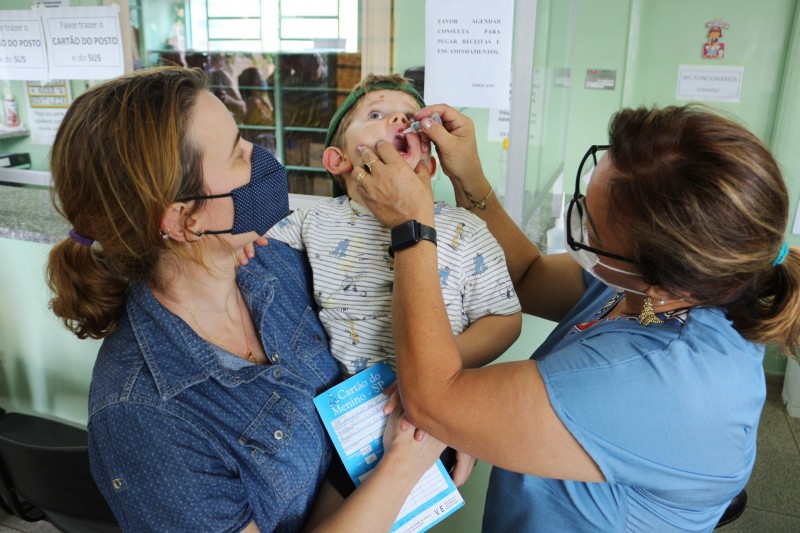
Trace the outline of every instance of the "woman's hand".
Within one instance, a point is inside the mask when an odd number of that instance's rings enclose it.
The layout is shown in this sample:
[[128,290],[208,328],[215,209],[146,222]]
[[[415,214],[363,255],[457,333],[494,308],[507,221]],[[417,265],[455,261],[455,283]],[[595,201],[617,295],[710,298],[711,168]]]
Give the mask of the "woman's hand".
[[383,439],[385,454],[382,461],[393,461],[411,476],[418,478],[426,471],[433,466],[445,448],[445,445],[427,433],[419,441],[415,436],[416,428],[405,421],[402,406],[399,406],[393,410],[388,419]]
[[[416,120],[421,120],[421,131],[434,142],[442,170],[457,185],[463,185],[469,190],[476,187],[484,176],[478,153],[474,127],[472,120],[449,106],[442,104],[438,104],[425,107],[414,115]],[[443,126],[428,118],[434,113],[438,113],[442,120]]]
[[[383,407],[383,414],[388,416],[396,409],[402,410],[402,406],[401,399],[399,394],[397,380],[382,391],[383,394],[389,397]],[[405,432],[412,424],[404,417],[401,421],[400,429]],[[415,439],[419,441],[424,437],[425,432],[418,428],[415,431]]]
[[[359,192],[367,207],[384,226],[390,228],[412,219],[417,220],[424,224],[433,226],[433,196],[430,180],[430,175],[424,164],[420,162],[413,171],[391,143],[379,141],[374,148],[366,147],[359,147],[362,166],[356,167],[354,171]],[[363,166],[363,162],[370,162],[370,173]]]

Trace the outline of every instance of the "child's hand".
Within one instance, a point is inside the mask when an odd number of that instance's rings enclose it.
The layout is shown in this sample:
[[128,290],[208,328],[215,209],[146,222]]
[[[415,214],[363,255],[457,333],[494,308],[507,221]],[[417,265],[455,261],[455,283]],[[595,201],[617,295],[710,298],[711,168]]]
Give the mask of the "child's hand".
[[455,465],[450,475],[455,485],[460,486],[464,484],[469,478],[477,463],[477,459],[464,452],[456,450],[456,460]]
[[243,266],[247,264],[252,257],[254,257],[254,244],[258,244],[262,246],[266,246],[268,244],[268,240],[264,236],[259,237],[253,242],[246,244],[243,248],[237,255],[237,259],[240,265]]

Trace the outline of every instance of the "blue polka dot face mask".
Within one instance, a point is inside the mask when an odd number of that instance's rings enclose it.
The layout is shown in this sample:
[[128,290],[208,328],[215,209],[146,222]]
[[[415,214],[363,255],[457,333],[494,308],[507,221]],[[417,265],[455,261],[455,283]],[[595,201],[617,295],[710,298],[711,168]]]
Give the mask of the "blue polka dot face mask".
[[271,153],[261,146],[254,144],[251,159],[251,178],[248,183],[225,194],[197,196],[179,199],[179,201],[204,200],[231,197],[234,205],[234,218],[232,228],[227,230],[203,231],[203,234],[219,234],[230,233],[234,235],[252,232],[263,235],[276,223],[289,214],[288,197],[288,183],[285,169],[274,157]]

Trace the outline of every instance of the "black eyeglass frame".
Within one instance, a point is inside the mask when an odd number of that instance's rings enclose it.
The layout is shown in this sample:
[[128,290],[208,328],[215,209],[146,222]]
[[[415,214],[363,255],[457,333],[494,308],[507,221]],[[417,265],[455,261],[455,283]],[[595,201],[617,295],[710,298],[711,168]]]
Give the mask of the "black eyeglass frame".
[[572,235],[572,227],[571,220],[572,214],[576,209],[580,217],[583,218],[583,209],[581,201],[586,196],[580,193],[580,182],[583,168],[589,157],[592,157],[596,168],[597,162],[596,152],[609,149],[611,145],[592,145],[581,160],[577,171],[574,194],[567,208],[566,233],[566,240],[568,245],[575,251],[582,249],[590,252],[617,260],[629,263],[636,264],[636,260],[589,246],[575,240]]

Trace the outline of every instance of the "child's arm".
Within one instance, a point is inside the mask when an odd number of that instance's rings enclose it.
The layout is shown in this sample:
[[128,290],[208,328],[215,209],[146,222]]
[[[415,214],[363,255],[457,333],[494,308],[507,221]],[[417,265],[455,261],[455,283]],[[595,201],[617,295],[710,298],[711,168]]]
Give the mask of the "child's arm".
[[487,315],[475,321],[455,339],[462,360],[463,368],[477,368],[493,361],[507,350],[519,336],[521,331],[522,317],[521,311],[510,315]]
[[464,368],[476,368],[492,362],[506,351],[520,335],[522,322],[521,307],[510,279],[503,251],[484,223],[478,219],[474,232],[469,235],[464,235],[465,241],[464,258],[472,261],[470,268],[472,272],[462,290],[462,309],[470,321],[470,325],[462,333],[455,337]]
[[246,245],[237,254],[237,260],[241,266],[246,265],[255,254],[254,245],[266,246],[269,239],[279,240],[298,250],[305,251],[305,246],[302,235],[302,227],[307,211],[302,209],[298,209],[288,215],[277,223],[263,236],[259,237],[253,242]]

